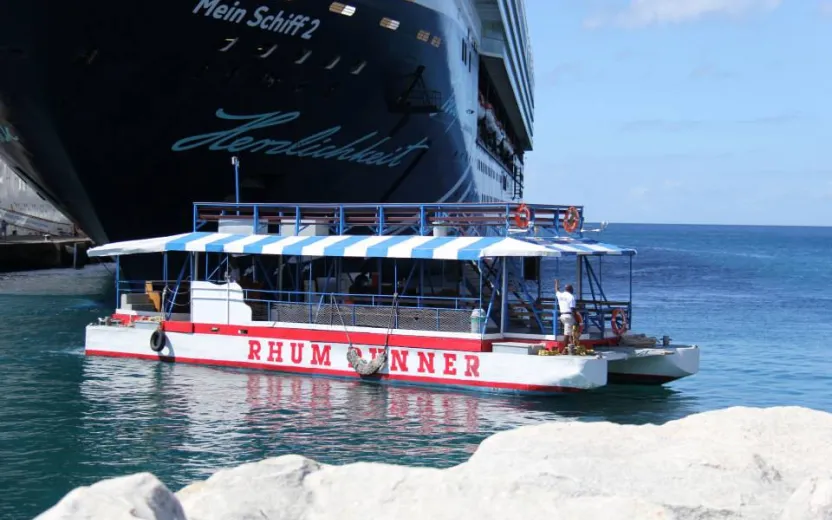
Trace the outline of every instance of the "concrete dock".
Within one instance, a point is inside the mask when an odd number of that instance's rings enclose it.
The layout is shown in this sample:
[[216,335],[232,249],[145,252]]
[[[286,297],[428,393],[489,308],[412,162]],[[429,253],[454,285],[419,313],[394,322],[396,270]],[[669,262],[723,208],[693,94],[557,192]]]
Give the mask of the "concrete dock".
[[88,237],[72,237],[60,236],[56,237],[31,235],[16,235],[14,236],[0,237],[0,272],[19,271],[37,269],[62,268],[70,267],[81,268],[88,263],[87,250],[91,247],[92,243]]

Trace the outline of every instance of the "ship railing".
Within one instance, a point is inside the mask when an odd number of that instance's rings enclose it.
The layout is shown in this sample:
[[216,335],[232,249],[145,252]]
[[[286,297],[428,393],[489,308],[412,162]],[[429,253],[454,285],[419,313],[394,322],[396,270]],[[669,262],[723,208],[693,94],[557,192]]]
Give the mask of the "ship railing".
[[[477,144],[483,151],[489,155],[505,169],[505,173],[516,182],[523,183],[522,172],[522,168],[517,167],[512,161],[505,158],[500,154],[492,149],[488,142],[481,137],[483,136],[477,136]],[[514,155],[510,157],[517,160],[523,165],[523,159],[521,155]]]
[[254,288],[244,288],[244,297],[247,301],[268,300],[278,302],[299,303],[319,302],[322,298],[331,299],[343,304],[363,304],[378,307],[391,307],[394,302],[401,307],[414,307],[418,308],[433,307],[451,309],[471,309],[479,305],[479,299],[467,297],[432,295],[399,295],[368,293],[352,293],[295,291],[285,291]]
[[[579,299],[576,303],[577,309],[583,320],[583,329],[590,339],[601,339],[606,337],[608,332],[614,331],[612,324],[616,310],[624,312],[618,324],[626,323],[628,327],[631,317],[632,305],[630,301],[619,301],[592,299]],[[537,307],[544,314],[548,316],[559,316],[557,300],[551,296],[544,296],[538,300]],[[563,325],[556,319],[553,325],[555,329],[555,334],[563,334]],[[620,321],[623,317],[624,322]]]
[[[242,290],[244,301],[252,310],[252,321],[355,327],[451,332],[470,332],[472,311],[481,307],[479,299],[471,298],[425,295],[396,296],[384,294],[367,294],[324,292],[279,291],[254,288]],[[158,280],[150,281],[121,280],[119,284],[119,291],[122,296],[122,308],[161,314],[161,306],[164,301],[166,310],[173,306],[173,312],[184,314],[190,312],[190,291],[181,287],[174,297],[173,289],[178,282]],[[227,289],[217,287],[216,292],[227,294]],[[142,295],[141,300],[131,299],[128,295]]]
[[[506,236],[517,232],[516,222],[520,208],[519,204],[493,203],[442,204],[345,204],[341,205],[311,204],[296,205],[261,203],[202,203],[194,203],[194,231],[202,230],[206,225],[234,224],[252,226],[252,231],[262,234],[277,232],[284,235],[315,234],[365,234],[388,235],[402,233],[422,235],[454,235],[481,236],[497,234]],[[555,235],[561,235],[563,220],[570,206],[556,205],[528,204],[531,216],[528,228],[549,230]],[[583,206],[575,206],[582,220]]]
[[249,300],[250,305],[262,304],[261,311],[265,316],[259,320],[273,322],[324,325],[335,327],[365,327],[398,330],[411,330],[449,332],[470,332],[471,311],[462,309],[418,307],[384,307],[354,303],[334,304],[326,301],[293,303]]
[[[243,290],[243,299],[252,310],[252,321],[274,322],[313,325],[326,325],[334,327],[363,327],[452,332],[470,332],[472,311],[480,306],[479,299],[471,298],[425,295],[412,295],[396,296],[383,294],[294,291],[282,291],[253,288]],[[227,289],[217,288],[218,292],[225,293]]]

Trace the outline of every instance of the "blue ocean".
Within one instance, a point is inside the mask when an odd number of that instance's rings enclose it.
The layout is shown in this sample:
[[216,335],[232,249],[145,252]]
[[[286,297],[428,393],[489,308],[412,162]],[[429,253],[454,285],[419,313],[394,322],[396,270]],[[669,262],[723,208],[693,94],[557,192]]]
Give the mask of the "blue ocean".
[[[30,518],[53,504],[74,487],[133,472],[151,471],[174,490],[224,467],[294,452],[332,465],[364,460],[445,468],[465,461],[484,438],[498,431],[545,421],[611,421],[630,424],[661,423],[699,412],[730,406],[798,405],[832,411],[832,358],[829,353],[832,330],[832,228],[696,226],[611,224],[598,239],[639,249],[633,262],[634,330],[702,347],[701,373],[665,387],[609,387],[593,393],[542,399],[382,386],[275,374],[83,356],[83,326],[112,310],[114,295],[111,267],[96,264],[79,271],[49,271],[0,275],[0,371],[0,518]],[[604,260],[602,277],[614,296],[626,296],[628,260]],[[566,283],[571,275],[565,264],[553,271]]]

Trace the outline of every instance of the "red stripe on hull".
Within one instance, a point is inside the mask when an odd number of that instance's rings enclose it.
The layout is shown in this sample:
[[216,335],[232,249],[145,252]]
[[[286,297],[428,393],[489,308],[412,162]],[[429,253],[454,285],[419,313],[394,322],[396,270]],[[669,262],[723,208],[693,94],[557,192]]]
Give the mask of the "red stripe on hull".
[[[178,321],[161,321],[163,330],[170,332],[174,332],[245,337],[272,338],[307,341],[314,335],[315,341],[337,343],[355,343],[370,346],[388,346],[470,352],[491,352],[493,340],[437,337],[418,335],[405,335],[365,332],[327,330],[245,325],[209,324]],[[138,316],[115,314],[112,316],[124,322],[134,322]]]
[[[202,359],[196,358],[175,357],[150,354],[135,354],[87,349],[84,353],[89,356],[97,356],[121,358],[127,358],[203,365],[262,370],[353,379],[359,379],[359,375],[353,371],[331,370],[317,370],[304,367],[284,366],[275,366],[271,364]],[[373,381],[394,383],[398,382],[457,388],[465,388],[521,392],[525,393],[544,394],[575,393],[587,390],[582,389],[566,387],[480,381],[458,380],[396,374],[381,374],[361,379]]]

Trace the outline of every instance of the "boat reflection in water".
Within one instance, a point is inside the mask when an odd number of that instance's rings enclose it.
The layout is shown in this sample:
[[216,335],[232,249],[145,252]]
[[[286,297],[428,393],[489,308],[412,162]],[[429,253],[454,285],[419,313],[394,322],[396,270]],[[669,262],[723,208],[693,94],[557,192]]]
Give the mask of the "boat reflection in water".
[[664,422],[696,411],[696,399],[668,388],[609,387],[596,392],[547,399],[471,394],[309,377],[178,364],[150,363],[139,360],[85,359],[81,395],[89,410],[82,419],[82,458],[90,464],[103,466],[100,478],[138,471],[152,471],[173,489],[209,475],[221,468],[286,454],[300,454],[325,463],[338,464],[365,461],[437,467],[448,467],[466,461],[482,440],[493,433],[525,425],[562,420],[608,420],[631,423]]

